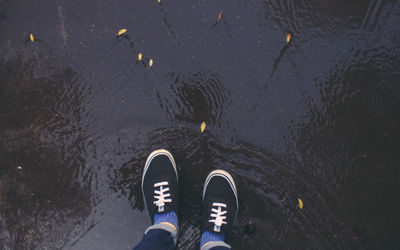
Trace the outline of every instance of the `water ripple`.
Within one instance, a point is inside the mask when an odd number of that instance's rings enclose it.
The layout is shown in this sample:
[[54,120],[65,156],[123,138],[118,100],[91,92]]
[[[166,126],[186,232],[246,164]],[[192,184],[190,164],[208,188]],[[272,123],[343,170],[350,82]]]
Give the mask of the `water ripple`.
[[158,98],[161,108],[165,110],[173,119],[181,120],[196,123],[200,123],[204,121],[221,125],[221,118],[223,117],[224,109],[228,103],[229,93],[222,83],[218,74],[211,71],[198,71],[189,76],[182,75],[175,73],[170,74],[169,78],[172,83],[170,85],[170,93],[166,93],[162,95],[158,92]]

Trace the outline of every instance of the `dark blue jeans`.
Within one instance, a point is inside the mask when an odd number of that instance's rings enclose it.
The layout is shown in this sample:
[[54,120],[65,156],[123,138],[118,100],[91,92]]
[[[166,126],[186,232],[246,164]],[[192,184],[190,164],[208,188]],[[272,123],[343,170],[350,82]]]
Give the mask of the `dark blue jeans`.
[[[148,233],[144,235],[140,243],[133,248],[135,250],[171,250],[175,249],[174,243],[173,239],[171,235],[168,231],[160,229],[155,229],[148,231]],[[220,247],[215,247],[211,249],[213,250],[225,250],[230,248]]]

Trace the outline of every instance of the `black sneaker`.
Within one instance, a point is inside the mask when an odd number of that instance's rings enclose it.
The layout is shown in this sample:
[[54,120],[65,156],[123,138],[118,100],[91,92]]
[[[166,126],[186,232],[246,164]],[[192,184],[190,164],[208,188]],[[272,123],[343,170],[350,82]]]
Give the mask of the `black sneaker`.
[[207,177],[204,185],[203,194],[202,230],[201,232],[208,231],[213,233],[222,234],[227,238],[231,231],[235,222],[238,210],[238,198],[236,186],[232,176],[227,172],[223,170],[213,170]]
[[151,220],[151,224],[154,224],[154,215],[157,213],[167,213],[173,211],[177,212],[178,204],[178,176],[175,162],[172,155],[168,150],[160,149],[152,152],[147,158],[144,169],[142,179],[142,191],[145,203]]

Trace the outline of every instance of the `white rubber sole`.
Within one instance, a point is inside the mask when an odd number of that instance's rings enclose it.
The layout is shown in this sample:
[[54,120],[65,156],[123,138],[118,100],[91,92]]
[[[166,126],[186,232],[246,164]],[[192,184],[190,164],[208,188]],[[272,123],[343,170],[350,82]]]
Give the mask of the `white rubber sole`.
[[217,176],[219,176],[224,178],[227,180],[231,187],[234,192],[236,198],[237,208],[238,206],[238,198],[236,185],[234,180],[232,176],[226,171],[221,169],[217,169],[209,173],[209,174],[206,179],[203,190],[203,200],[204,198],[205,192],[208,185],[212,177]]
[[146,173],[150,164],[154,157],[161,155],[166,155],[170,160],[172,164],[176,174],[177,179],[178,181],[178,175],[175,161],[172,155],[168,150],[163,149],[159,149],[154,151],[147,157],[147,158],[143,172],[142,177],[142,191],[143,189],[143,181]]

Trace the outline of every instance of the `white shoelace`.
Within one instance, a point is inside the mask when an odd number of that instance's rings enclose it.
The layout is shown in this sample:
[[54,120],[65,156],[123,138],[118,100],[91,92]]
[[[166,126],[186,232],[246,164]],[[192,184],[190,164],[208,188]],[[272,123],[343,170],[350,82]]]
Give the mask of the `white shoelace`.
[[220,229],[223,224],[227,224],[226,220],[226,216],[223,216],[227,213],[226,209],[225,211],[222,211],[222,208],[226,208],[227,206],[227,205],[223,203],[213,202],[213,207],[217,207],[217,209],[213,208],[210,210],[212,211],[211,215],[214,219],[209,220],[209,222],[213,222],[214,224],[214,231],[216,232],[220,232]]
[[164,210],[165,203],[169,202],[173,202],[172,201],[171,199],[167,199],[165,198],[170,197],[170,193],[165,193],[170,190],[169,189],[168,187],[164,188],[162,187],[164,186],[168,186],[168,182],[164,181],[165,182],[159,182],[154,184],[154,188],[158,188],[159,186],[159,190],[156,190],[154,191],[156,195],[154,195],[154,199],[155,199],[154,203],[158,208],[158,212],[163,212]]

